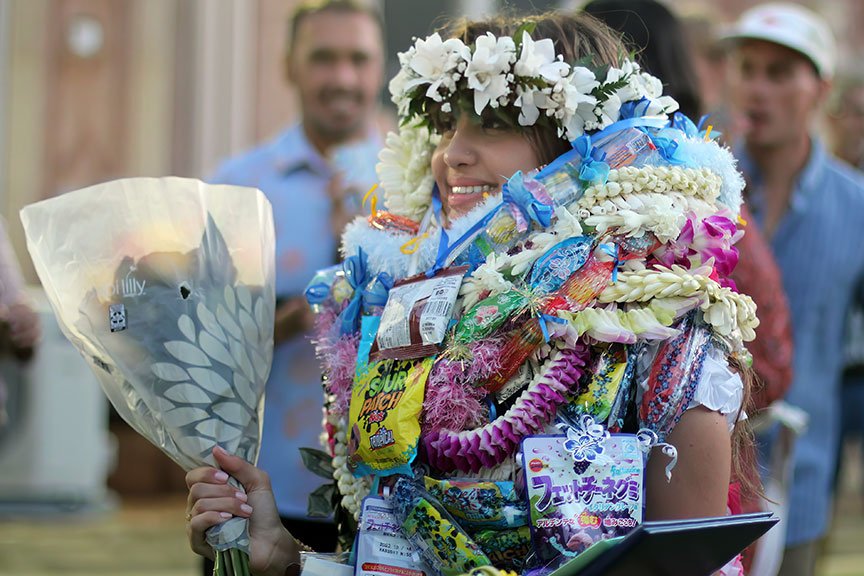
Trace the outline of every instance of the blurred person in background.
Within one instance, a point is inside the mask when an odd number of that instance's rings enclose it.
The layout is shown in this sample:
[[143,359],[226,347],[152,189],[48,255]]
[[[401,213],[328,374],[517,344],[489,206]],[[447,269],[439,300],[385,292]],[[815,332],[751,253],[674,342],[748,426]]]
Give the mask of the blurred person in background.
[[791,312],[794,346],[794,376],[786,400],[808,412],[808,427],[795,444],[784,557],[780,572],[782,576],[814,574],[819,541],[828,531],[840,414],[840,380],[845,319],[851,304],[862,297],[858,289],[864,276],[864,253],[860,249],[860,231],[864,226],[864,182],[859,174],[830,155],[813,133],[814,122],[828,95],[835,66],[836,52],[833,35],[826,22],[812,11],[794,4],[763,4],[745,12],[725,37],[730,47],[730,85],[733,103],[746,121],[742,141],[734,148],[747,181],[747,199],[757,225],[768,239],[781,270]]
[[864,72],[850,73],[836,79],[833,92],[829,100],[826,118],[829,138],[834,156],[860,170],[864,170]]
[[[864,414],[864,306],[854,306],[848,315],[844,351],[844,366],[841,388],[841,418],[837,452],[838,457],[836,469],[835,490],[839,485],[839,476],[842,466],[843,449],[846,442],[857,438],[862,447],[858,455],[864,459],[864,424],[861,419]],[[833,152],[837,157],[860,170],[864,169],[864,73],[857,72],[845,75],[837,79],[827,108],[826,125]]]
[[273,364],[266,388],[262,446],[258,464],[280,488],[275,494],[279,512],[287,528],[318,551],[333,551],[338,538],[333,522],[307,516],[308,495],[324,482],[304,468],[299,447],[320,447],[322,392],[319,367],[308,336],[313,318],[303,295],[304,288],[317,270],[334,264],[337,253],[337,233],[359,211],[361,195],[375,180],[362,185],[357,174],[374,168],[382,141],[375,123],[383,74],[383,33],[379,14],[367,4],[351,0],[301,1],[291,18],[286,57],[286,76],[298,92],[302,119],[269,142],[223,163],[210,182],[250,186],[260,189],[272,203],[276,236],[276,311]]
[[[0,354],[4,358],[11,357],[20,362],[27,362],[32,356],[41,334],[39,319],[28,299],[24,289],[25,284],[5,227],[5,221],[0,217]],[[4,426],[8,418],[6,410],[7,384],[0,374],[0,427]]]

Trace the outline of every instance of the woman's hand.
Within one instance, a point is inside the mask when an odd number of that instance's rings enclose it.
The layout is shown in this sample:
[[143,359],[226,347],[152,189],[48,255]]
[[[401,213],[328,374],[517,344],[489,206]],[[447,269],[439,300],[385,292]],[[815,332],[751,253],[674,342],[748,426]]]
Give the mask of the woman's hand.
[[[288,567],[295,563],[299,569],[299,545],[282,525],[275,503],[269,477],[265,472],[217,447],[213,451],[213,455],[222,470],[210,467],[199,467],[187,473],[186,482],[189,492],[187,503],[187,534],[192,550],[200,555],[213,559],[215,553],[205,539],[206,530],[235,516],[249,518],[250,554],[250,569],[254,574],[264,576],[284,576]],[[239,481],[245,489],[245,494],[228,484],[229,475]]]

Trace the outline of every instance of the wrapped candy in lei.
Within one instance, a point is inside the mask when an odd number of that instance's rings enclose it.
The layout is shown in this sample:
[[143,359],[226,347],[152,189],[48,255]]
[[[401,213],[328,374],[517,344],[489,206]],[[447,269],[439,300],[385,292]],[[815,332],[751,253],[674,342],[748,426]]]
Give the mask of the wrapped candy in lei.
[[[389,86],[402,120],[399,134],[389,134],[377,168],[389,213],[375,212],[348,225],[342,239],[343,263],[318,273],[306,293],[318,316],[315,344],[323,367],[325,392],[324,473],[335,483],[337,516],[361,522],[361,501],[372,491],[390,496],[396,520],[428,573],[457,574],[489,564],[517,571],[560,564],[598,540],[623,534],[641,522],[644,460],[651,446],[662,445],[671,474],[677,454],[664,440],[690,404],[711,350],[746,363],[757,322],[753,300],[737,291],[728,276],[737,263],[742,179],[729,152],[677,110],[677,103],[662,94],[662,84],[631,61],[600,70],[564,62],[548,39],[533,40],[528,26],[513,37],[480,36],[472,46],[433,34],[400,55],[401,70]],[[512,175],[501,190],[445,229],[440,225],[440,203],[428,165],[438,137],[433,130],[436,118],[467,104],[477,115],[497,107],[526,127],[547,123],[573,148],[540,170]],[[562,483],[596,496],[593,507],[557,493]],[[595,487],[601,480],[616,483],[612,493]]]

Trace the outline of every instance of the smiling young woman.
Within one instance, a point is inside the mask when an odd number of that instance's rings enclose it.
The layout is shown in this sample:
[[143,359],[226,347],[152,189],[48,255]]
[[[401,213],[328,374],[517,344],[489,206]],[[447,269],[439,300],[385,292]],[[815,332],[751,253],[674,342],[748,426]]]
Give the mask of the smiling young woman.
[[[732,441],[747,390],[734,366],[742,365],[757,321],[751,300],[731,290],[725,276],[736,262],[737,219],[742,183],[730,155],[685,118],[670,118],[678,104],[662,94],[662,83],[626,59],[613,33],[587,15],[546,14],[530,18],[461,23],[446,39],[435,33],[400,55],[402,69],[389,86],[402,120],[400,132],[389,136],[378,167],[388,211],[352,221],[343,236],[341,272],[319,274],[307,293],[319,314],[317,346],[325,374],[328,459],[338,492],[337,512],[360,519],[360,505],[373,483],[355,465],[384,477],[397,473],[413,477],[412,464],[421,464],[429,482],[468,475],[480,482],[514,477],[521,441],[565,426],[568,436],[591,442],[612,432],[637,436],[650,457],[644,469],[644,516],[640,489],[638,520],[724,516],[735,453]],[[272,521],[272,489],[265,474],[239,459],[216,453],[219,464],[247,487],[242,498],[210,467],[189,472],[190,541],[197,552],[207,554],[202,531],[230,515],[251,516],[251,566],[261,574],[280,574],[298,558],[295,540]],[[378,355],[383,339],[367,326],[398,315],[404,309],[407,343],[388,357],[426,368],[401,379],[425,387],[424,399],[409,412],[395,400],[362,425],[353,410],[364,374],[393,367],[359,352],[367,345]],[[419,300],[429,298],[426,308],[445,311],[443,339],[414,348],[412,337],[426,328],[410,324]],[[562,559],[576,555],[585,542],[612,536],[604,527],[584,534],[561,528]],[[384,456],[360,456],[364,443],[379,447],[381,438],[396,438],[398,466]],[[452,302],[435,302],[418,287],[431,278],[435,299],[454,286]],[[417,301],[401,303],[394,294],[418,291]],[[591,464],[580,461],[571,467],[577,473]],[[534,539],[535,553],[549,544]]]

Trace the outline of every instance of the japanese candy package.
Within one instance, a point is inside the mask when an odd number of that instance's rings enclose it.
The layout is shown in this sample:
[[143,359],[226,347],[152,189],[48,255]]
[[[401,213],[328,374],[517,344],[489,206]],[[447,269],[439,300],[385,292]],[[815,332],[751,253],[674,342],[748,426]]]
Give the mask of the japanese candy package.
[[[272,360],[274,304],[274,231],[270,204],[257,189],[214,185],[181,178],[135,178],[104,183],[27,206],[21,212],[29,250],[37,272],[63,332],[90,365],[114,408],[129,424],[186,470],[213,462],[210,451],[217,445],[254,463],[258,454],[263,411],[263,390]],[[207,538],[216,549],[247,548],[246,520],[235,518],[213,529]]]

